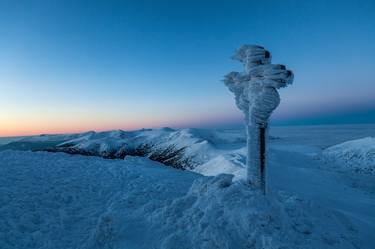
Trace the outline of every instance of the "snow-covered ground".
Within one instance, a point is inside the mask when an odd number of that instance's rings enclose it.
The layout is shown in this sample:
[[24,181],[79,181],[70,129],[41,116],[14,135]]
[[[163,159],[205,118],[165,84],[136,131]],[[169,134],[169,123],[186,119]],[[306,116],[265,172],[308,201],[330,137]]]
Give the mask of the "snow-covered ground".
[[219,175],[215,177],[203,177],[197,174],[170,168],[143,158],[129,157],[125,160],[108,160],[92,157],[41,152],[2,151],[0,155],[0,211],[0,248],[174,248],[354,248],[361,243],[357,240],[358,230],[341,214],[292,196],[283,196],[272,194],[267,198],[253,191],[241,181],[232,182],[232,175]]
[[[373,248],[372,239],[375,233],[375,174],[339,170],[336,164],[324,160],[324,153],[337,144],[374,135],[375,125],[347,126],[276,127],[271,129],[271,135],[267,173],[269,195],[266,199],[253,191],[240,179],[244,177],[245,139],[243,130],[205,130],[193,129],[175,130],[169,129],[128,132],[117,131],[102,133],[89,132],[84,134],[43,136],[22,139],[1,147],[0,160],[0,248],[322,248]],[[148,147],[144,156],[159,160],[161,151],[166,148],[181,149],[181,153],[161,153],[163,160],[190,159],[185,161],[193,166],[184,171],[175,169],[145,158],[126,156],[124,160],[117,159],[111,160],[94,157],[58,153],[14,151],[4,149],[80,148],[79,152],[85,151],[106,153],[112,148],[123,149],[138,146],[146,141],[155,147]],[[355,150],[358,145],[364,145],[358,141],[342,147]],[[217,176],[213,177],[203,176],[194,172]],[[232,183],[232,176],[220,173],[236,174]],[[158,152],[159,158],[149,156]]]

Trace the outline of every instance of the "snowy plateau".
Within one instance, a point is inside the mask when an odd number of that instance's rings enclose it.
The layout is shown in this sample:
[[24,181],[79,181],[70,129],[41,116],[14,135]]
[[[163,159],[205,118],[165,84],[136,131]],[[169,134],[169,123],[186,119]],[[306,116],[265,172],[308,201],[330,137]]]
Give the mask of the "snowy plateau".
[[65,249],[76,248],[131,249],[144,248],[195,249],[234,248],[278,249],[285,248],[359,248],[370,249],[375,248],[373,240],[375,233],[375,125],[342,125],[338,126],[313,126],[271,127],[267,163],[267,196],[253,190],[246,182],[246,135],[244,129],[175,129],[169,128],[128,131],[89,132],[78,134],[48,135],[14,138],[0,138],[0,249],[22,248]]

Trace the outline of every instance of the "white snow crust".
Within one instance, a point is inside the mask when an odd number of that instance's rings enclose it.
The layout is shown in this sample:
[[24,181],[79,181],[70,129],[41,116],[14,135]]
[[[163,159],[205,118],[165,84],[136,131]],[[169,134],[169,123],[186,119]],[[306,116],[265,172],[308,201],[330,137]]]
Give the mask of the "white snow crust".
[[355,248],[359,243],[356,238],[355,227],[340,214],[289,195],[274,194],[266,197],[240,181],[232,182],[233,175],[222,174],[215,177],[205,177],[195,174],[170,168],[144,158],[129,157],[125,160],[107,160],[96,157],[88,157],[58,153],[36,152],[2,151],[0,157],[0,248],[65,248],[182,248],[239,248]]
[[375,137],[365,137],[365,138],[348,141],[328,148],[323,151],[322,155],[324,160],[334,163],[343,169],[349,170],[347,169],[353,170],[358,172],[369,173],[375,173]]

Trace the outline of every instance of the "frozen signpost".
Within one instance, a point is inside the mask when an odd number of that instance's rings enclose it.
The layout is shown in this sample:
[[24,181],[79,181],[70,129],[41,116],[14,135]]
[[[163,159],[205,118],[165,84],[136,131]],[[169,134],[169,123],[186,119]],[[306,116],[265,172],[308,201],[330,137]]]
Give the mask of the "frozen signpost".
[[269,117],[273,111],[280,103],[280,98],[277,89],[284,87],[293,82],[293,73],[283,65],[275,64],[271,64],[271,54],[261,46],[251,45],[242,45],[236,52],[233,58],[238,60],[244,64],[244,73],[232,72],[226,75],[224,81],[229,90],[234,93],[237,107],[244,112],[247,131],[247,178],[251,185],[265,193],[266,189],[265,182],[266,151],[267,131]]

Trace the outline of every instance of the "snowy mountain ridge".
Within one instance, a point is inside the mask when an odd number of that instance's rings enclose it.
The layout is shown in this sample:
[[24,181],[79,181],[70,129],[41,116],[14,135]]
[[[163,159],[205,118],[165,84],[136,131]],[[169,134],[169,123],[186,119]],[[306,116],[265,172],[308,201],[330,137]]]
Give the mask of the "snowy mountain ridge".
[[[236,179],[245,178],[246,148],[246,135],[244,129],[198,129],[194,128],[176,129],[166,127],[159,129],[143,129],[132,131],[115,130],[99,132],[91,131],[75,134],[40,135],[22,138],[8,144],[0,146],[0,150],[10,149],[57,152],[64,152],[70,154],[76,154],[101,157],[113,159],[122,159],[127,156],[142,156],[175,168],[186,169],[206,175],[216,175],[222,173],[234,174]],[[370,173],[375,171],[375,137],[370,137],[351,140],[340,144],[331,146],[323,150],[316,147],[308,147],[295,144],[286,144],[288,138],[271,136],[271,149],[286,150],[314,155],[330,165],[335,165],[343,169],[352,169],[356,172],[363,172]]]
[[187,169],[209,175],[216,175],[216,166],[219,163],[226,167],[228,173],[236,173],[236,177],[244,174],[238,170],[244,167],[245,159],[245,152],[242,148],[246,145],[246,136],[242,130],[211,130],[188,128],[190,129],[174,129],[166,127],[159,129],[144,129],[133,131],[114,130],[114,131],[97,132],[91,131],[79,134],[67,135],[44,135],[29,137],[22,139],[4,146],[1,148],[56,152],[63,152],[71,154],[77,154],[95,156],[114,159],[118,158],[122,159],[127,156],[138,156],[147,157],[152,160],[160,162],[166,165],[181,169]]

